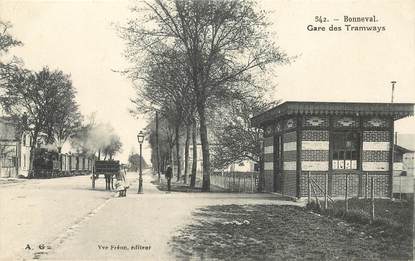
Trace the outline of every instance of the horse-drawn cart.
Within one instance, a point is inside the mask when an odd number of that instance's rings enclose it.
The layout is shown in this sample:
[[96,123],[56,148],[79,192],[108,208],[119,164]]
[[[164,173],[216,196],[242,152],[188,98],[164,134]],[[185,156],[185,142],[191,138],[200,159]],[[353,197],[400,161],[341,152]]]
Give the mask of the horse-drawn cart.
[[114,189],[113,186],[113,178],[120,170],[120,165],[119,161],[108,161],[96,160],[94,166],[94,171],[92,177],[92,189],[95,189],[95,180],[100,177],[99,176],[100,174],[104,175],[106,183],[106,190],[109,190]]

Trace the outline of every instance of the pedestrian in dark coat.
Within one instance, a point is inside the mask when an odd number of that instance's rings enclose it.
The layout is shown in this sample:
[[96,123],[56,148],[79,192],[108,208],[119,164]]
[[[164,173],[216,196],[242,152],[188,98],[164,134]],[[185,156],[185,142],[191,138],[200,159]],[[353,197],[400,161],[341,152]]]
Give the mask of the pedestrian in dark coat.
[[170,165],[168,165],[165,173],[165,176],[167,180],[168,191],[171,191],[171,183],[172,173],[172,169]]

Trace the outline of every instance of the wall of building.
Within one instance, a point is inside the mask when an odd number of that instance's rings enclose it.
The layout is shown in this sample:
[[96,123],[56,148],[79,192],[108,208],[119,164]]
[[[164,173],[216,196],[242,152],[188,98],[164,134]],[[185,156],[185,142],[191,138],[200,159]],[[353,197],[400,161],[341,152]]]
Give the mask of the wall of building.
[[18,146],[18,142],[15,135],[16,133],[15,128],[10,120],[2,117],[0,117],[0,177],[6,177],[4,178],[12,177],[16,177],[17,173]]
[[264,150],[264,172],[263,170],[264,176],[264,190],[269,192],[273,192],[274,190],[274,138],[275,137],[271,136],[269,137],[265,137],[264,140],[263,144]]
[[363,131],[363,145],[362,166],[362,170],[372,172],[372,171],[389,172],[389,156],[391,148],[390,139],[390,131],[376,131],[372,130],[370,131]]
[[[364,196],[367,190],[370,190],[370,179],[374,180],[374,190],[377,197],[390,197],[391,189],[390,157],[392,144],[391,135],[393,129],[391,119],[375,117],[364,118],[344,116],[316,116],[311,115],[299,117],[298,122],[296,118],[288,118],[265,127],[265,134],[270,126],[275,130],[269,135],[264,137],[264,166],[265,190],[270,192],[274,190],[275,159],[274,154],[276,145],[274,136],[282,135],[283,145],[283,174],[281,178],[282,193],[286,195],[303,197],[308,195],[308,174],[320,188],[313,192],[319,196],[323,196],[327,178],[327,184],[329,195],[336,197],[345,195],[346,185],[346,177],[348,181],[348,193],[349,197],[358,196]],[[331,161],[332,131],[352,131],[359,142],[358,159],[347,161],[340,167],[332,168],[339,162]]]
[[235,163],[230,165],[225,169],[223,170],[226,172],[254,172],[255,170],[255,162],[254,162],[250,160],[245,160],[240,163]]
[[18,142],[16,141],[5,141],[0,140],[0,177],[7,178],[13,178],[17,176],[17,162],[18,158],[17,156]]
[[[311,177],[324,188],[325,176],[329,168],[329,130],[311,130],[303,129],[301,137],[301,173],[300,184],[301,196],[306,196],[308,192],[308,185],[307,176],[309,172]],[[304,120],[303,128],[318,127],[327,128],[326,124],[328,124],[326,117],[309,117]],[[310,126],[309,120],[317,121],[315,126]],[[321,195],[321,191],[315,191],[320,195]]]
[[[368,175],[368,183],[373,177],[374,181],[374,190],[376,196],[385,197],[390,197],[392,188],[390,164],[391,160],[391,150],[394,142],[391,139],[393,131],[389,127],[391,125],[387,119],[380,119],[376,117],[371,118],[363,119],[363,127],[364,129],[362,137],[363,137],[362,152],[362,167],[363,175]],[[362,182],[363,189],[370,188],[370,184],[366,185],[366,177]],[[375,130],[378,128],[389,128],[389,130]],[[370,128],[372,130],[365,130],[366,128]]]
[[[297,131],[292,131],[297,126],[292,124],[292,128],[287,128],[287,132],[283,134],[283,165],[282,188],[283,186],[282,192],[283,194],[295,197],[297,193],[297,157],[298,153],[297,148]],[[293,118],[289,120],[295,121]]]
[[[308,193],[308,176],[323,188],[325,183],[325,174],[327,173],[329,166],[329,118],[324,116],[305,116],[300,118],[300,130],[301,132],[299,141],[299,149],[300,147],[299,155],[300,163],[298,175],[300,175],[299,180],[299,191],[298,196],[306,196]],[[316,189],[313,191],[321,196],[321,191]]]
[[414,154],[413,152],[403,154],[401,158],[395,157],[395,160],[393,170],[393,194],[408,193],[414,193]]
[[19,152],[20,156],[19,163],[19,176],[26,177],[28,177],[28,174],[30,166],[30,152],[31,140],[31,136],[29,132],[24,132],[22,135],[21,139]]

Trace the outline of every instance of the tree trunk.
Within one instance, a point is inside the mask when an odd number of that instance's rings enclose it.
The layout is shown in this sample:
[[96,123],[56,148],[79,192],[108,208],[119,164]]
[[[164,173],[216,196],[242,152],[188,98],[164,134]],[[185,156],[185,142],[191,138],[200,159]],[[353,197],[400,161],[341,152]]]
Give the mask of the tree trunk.
[[192,131],[192,140],[193,152],[192,169],[190,183],[190,187],[193,188],[195,187],[196,178],[197,166],[197,141],[196,137],[197,134],[196,121],[193,122]]
[[190,125],[187,125],[186,128],[186,134],[185,147],[184,172],[184,184],[187,184],[188,167],[189,155],[190,136]]
[[169,157],[164,153],[163,152],[163,157],[162,164],[161,168],[163,172],[165,171],[168,160],[167,158]]
[[200,134],[202,150],[203,168],[203,172],[202,191],[205,192],[209,192],[210,190],[210,162],[209,147],[207,130],[205,114],[205,108],[204,104],[200,104],[198,107],[198,112],[200,120]]
[[34,157],[35,149],[37,142],[38,132],[36,129],[33,134],[30,146],[29,166],[28,177],[28,178],[32,178],[35,176],[34,173]]
[[101,150],[99,148],[98,153],[98,160],[101,160]]
[[157,169],[158,178],[160,181],[160,153],[159,138],[159,134],[158,117],[158,113],[156,110],[156,151],[157,149],[156,153]]
[[34,178],[34,168],[33,170],[34,164],[34,154],[35,150],[33,145],[32,144],[30,150],[29,165],[28,178]]
[[180,181],[181,169],[180,149],[180,126],[177,122],[175,127],[176,145],[176,155],[177,173],[177,181]]
[[160,159],[161,159],[160,164],[160,171],[163,172],[164,171],[164,167],[165,157],[164,155],[159,155],[161,156]]
[[46,144],[53,144],[54,140],[53,131],[52,127],[49,126],[48,128],[46,140]]
[[[174,156],[173,149],[174,145],[172,145],[171,147],[170,145],[169,154],[169,158],[168,165],[169,163],[172,168],[173,172],[174,172],[174,165],[173,167],[174,160]],[[172,177],[173,175],[174,173],[172,173]]]
[[264,186],[265,182],[264,177],[264,167],[263,169],[264,162],[263,157],[260,157],[259,164],[259,171],[258,184],[257,191],[259,192],[263,192],[264,190]]

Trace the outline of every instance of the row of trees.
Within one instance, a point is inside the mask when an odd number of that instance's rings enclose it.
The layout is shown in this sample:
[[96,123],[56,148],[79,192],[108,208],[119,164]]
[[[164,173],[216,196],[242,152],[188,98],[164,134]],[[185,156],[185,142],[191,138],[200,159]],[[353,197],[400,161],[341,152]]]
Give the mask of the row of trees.
[[53,145],[60,152],[63,144],[72,138],[72,143],[78,152],[93,154],[97,151],[102,151],[106,157],[112,158],[115,153],[120,150],[121,144],[118,137],[112,132],[106,132],[112,136],[102,138],[101,143],[95,147],[89,146],[87,150],[75,145],[86,143],[93,143],[92,139],[96,138],[94,134],[99,126],[90,123],[83,126],[83,118],[79,110],[79,106],[75,100],[76,91],[72,83],[70,75],[58,70],[52,70],[45,66],[39,71],[34,71],[24,68],[22,60],[7,54],[12,47],[23,45],[20,41],[16,40],[10,33],[11,24],[0,20],[0,102],[3,113],[11,118],[16,124],[18,131],[16,137],[20,137],[23,131],[30,132],[32,138],[30,158],[30,169],[33,168],[34,151],[38,141],[42,140],[47,145]]
[[135,153],[131,153],[129,156],[128,160],[129,164],[129,171],[131,171],[138,172],[138,171],[140,167],[140,159],[141,161],[141,167],[144,169],[148,168],[148,166],[144,158],[139,154]]
[[[174,146],[178,169],[177,174],[179,179],[181,172],[181,132],[185,137],[185,178],[187,173],[188,149],[191,138],[194,148],[200,138],[202,150],[203,166],[203,191],[210,191],[211,154],[210,142],[218,142],[215,146],[216,164],[221,165],[249,158],[260,161],[259,145],[260,133],[249,126],[249,117],[271,106],[263,97],[264,92],[270,88],[269,84],[261,84],[274,64],[288,63],[287,55],[278,49],[267,31],[266,13],[258,8],[255,2],[250,0],[205,0],[182,0],[170,1],[156,0],[152,2],[144,1],[144,6],[132,8],[132,15],[126,26],[120,27],[120,35],[128,43],[125,54],[133,66],[125,72],[134,83],[138,95],[133,100],[136,106],[135,113],[146,113],[152,115],[158,112],[160,116],[160,128],[156,128],[154,116],[149,128],[151,130],[150,141],[158,163],[172,160]],[[193,159],[197,158],[197,150],[193,148]],[[192,167],[192,179],[196,175]],[[158,149],[156,144],[165,144]]]

